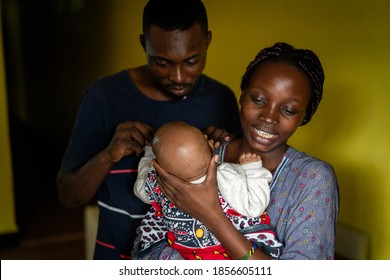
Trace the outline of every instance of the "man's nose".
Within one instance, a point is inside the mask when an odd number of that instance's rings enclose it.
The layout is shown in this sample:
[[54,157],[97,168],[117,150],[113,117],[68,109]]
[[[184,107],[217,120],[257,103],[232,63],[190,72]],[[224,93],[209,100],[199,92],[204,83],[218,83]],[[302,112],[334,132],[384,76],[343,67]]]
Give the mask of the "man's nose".
[[184,70],[179,66],[173,66],[169,73],[169,80],[175,83],[179,84],[183,82],[184,78]]

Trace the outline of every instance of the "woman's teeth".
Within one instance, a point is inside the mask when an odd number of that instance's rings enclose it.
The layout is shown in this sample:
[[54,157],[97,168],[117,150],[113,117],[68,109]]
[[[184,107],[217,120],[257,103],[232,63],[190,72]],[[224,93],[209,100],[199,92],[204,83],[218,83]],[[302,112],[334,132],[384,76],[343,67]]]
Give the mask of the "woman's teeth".
[[255,127],[254,129],[258,135],[262,138],[269,139],[273,137],[273,135],[257,129]]

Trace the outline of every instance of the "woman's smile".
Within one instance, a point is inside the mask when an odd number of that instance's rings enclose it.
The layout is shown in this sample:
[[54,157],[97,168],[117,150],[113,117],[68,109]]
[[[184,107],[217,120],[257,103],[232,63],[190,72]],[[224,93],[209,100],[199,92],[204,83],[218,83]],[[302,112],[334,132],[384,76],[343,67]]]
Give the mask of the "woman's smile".
[[257,127],[252,127],[253,129],[260,138],[264,139],[268,139],[275,138],[276,136],[276,135],[266,132],[256,128]]

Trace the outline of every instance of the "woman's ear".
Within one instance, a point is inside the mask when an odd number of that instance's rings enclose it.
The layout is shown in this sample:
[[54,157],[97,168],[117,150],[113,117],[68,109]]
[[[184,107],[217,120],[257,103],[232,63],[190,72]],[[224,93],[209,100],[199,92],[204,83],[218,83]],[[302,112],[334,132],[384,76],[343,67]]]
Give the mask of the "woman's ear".
[[306,124],[308,122],[306,122],[308,115],[308,113],[306,112],[299,125],[300,126],[302,126]]

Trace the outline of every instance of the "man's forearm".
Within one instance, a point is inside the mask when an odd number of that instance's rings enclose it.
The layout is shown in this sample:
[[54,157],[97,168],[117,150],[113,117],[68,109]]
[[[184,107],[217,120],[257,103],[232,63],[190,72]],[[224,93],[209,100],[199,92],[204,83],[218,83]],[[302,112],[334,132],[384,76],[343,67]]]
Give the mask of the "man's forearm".
[[99,153],[88,161],[85,165],[76,170],[67,172],[61,169],[57,176],[57,185],[59,193],[59,198],[62,204],[68,208],[73,209],[88,203],[95,195],[112,166],[112,163],[105,157],[103,153]]

